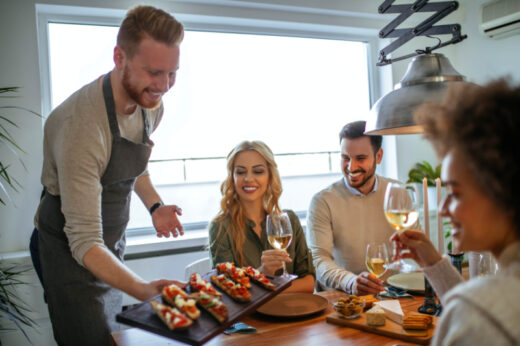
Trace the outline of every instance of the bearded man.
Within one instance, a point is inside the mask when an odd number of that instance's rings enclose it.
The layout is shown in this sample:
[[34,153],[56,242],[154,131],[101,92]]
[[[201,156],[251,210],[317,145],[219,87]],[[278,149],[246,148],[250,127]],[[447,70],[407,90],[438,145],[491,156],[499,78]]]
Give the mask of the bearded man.
[[135,191],[150,212],[158,236],[182,235],[182,226],[179,221],[180,209],[173,205],[165,205],[152,184],[147,171],[147,165],[153,145],[149,137],[158,125],[163,115],[162,96],[174,85],[179,63],[180,44],[183,38],[183,26],[168,13],[150,6],[139,6],[130,10],[121,24],[113,57],[115,65],[113,70],[81,88],[51,112],[45,124],[42,180],[45,190],[36,218],[43,284],[56,341],[58,345],[110,345],[110,333],[119,329],[114,317],[121,309],[123,291],[139,300],[146,300],[158,294],[165,285],[178,282],[164,279],[147,282],[139,277],[123,264],[126,226],[128,222],[131,191]]
[[341,150],[341,166],[344,177],[313,196],[307,215],[307,243],[312,253],[318,288],[338,289],[356,295],[376,294],[384,289],[381,280],[365,271],[365,256],[368,242],[386,243],[394,231],[386,219],[383,210],[383,204],[386,185],[394,180],[375,175],[376,166],[381,162],[383,155],[381,136],[364,136],[365,121],[357,121],[345,125],[339,135]]

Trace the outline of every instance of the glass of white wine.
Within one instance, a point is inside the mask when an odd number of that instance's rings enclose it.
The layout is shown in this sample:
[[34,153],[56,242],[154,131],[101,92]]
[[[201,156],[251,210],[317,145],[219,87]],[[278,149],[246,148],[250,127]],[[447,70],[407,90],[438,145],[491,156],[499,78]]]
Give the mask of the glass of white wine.
[[[419,215],[419,199],[417,187],[412,184],[406,184],[394,182],[387,185],[385,194],[384,205],[384,212],[387,220],[390,224],[397,232],[401,232],[412,227],[417,223]],[[418,270],[417,266],[406,262],[401,259],[386,265],[387,269],[406,273]]]
[[380,243],[372,242],[367,244],[366,255],[366,266],[369,272],[379,278],[386,272],[389,261],[388,251],[385,243]]
[[[283,212],[284,213],[277,214],[267,215],[266,224],[266,231],[269,242],[274,249],[279,250],[286,250],[290,244],[292,240],[293,233],[292,228],[289,217],[287,213]],[[287,278],[292,276],[287,272],[285,262],[283,262],[283,272],[282,277]]]

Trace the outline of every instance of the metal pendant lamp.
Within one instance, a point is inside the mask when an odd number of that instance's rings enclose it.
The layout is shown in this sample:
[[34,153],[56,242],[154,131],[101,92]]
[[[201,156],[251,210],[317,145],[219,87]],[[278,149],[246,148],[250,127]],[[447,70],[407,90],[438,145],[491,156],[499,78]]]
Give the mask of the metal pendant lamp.
[[373,135],[414,134],[423,132],[422,126],[414,121],[413,112],[419,105],[425,102],[434,102],[441,101],[450,85],[454,83],[464,83],[466,78],[456,71],[444,55],[436,53],[417,55],[410,63],[404,76],[391,92],[379,99],[371,109],[364,134]]
[[[414,134],[423,132],[422,126],[414,121],[413,112],[421,103],[441,101],[450,85],[456,83],[465,83],[465,77],[456,71],[444,55],[430,52],[436,49],[459,42],[466,38],[466,35],[461,35],[459,24],[432,26],[438,21],[457,9],[459,4],[455,1],[430,3],[426,0],[416,0],[413,4],[399,5],[392,5],[395,0],[385,0],[379,7],[379,13],[399,13],[401,14],[379,32],[379,38],[399,37],[380,51],[378,66],[390,64],[395,61],[413,57],[403,78],[395,85],[394,90],[380,98],[372,107],[366,124],[365,135],[376,135]],[[387,55],[408,41],[418,36],[425,36],[438,39],[439,43],[433,47],[427,47],[423,50],[417,50],[411,54],[388,60]],[[413,28],[401,29],[395,28],[415,12],[435,12],[434,14]],[[444,35],[451,34],[451,39],[443,43],[437,38],[430,35]]]

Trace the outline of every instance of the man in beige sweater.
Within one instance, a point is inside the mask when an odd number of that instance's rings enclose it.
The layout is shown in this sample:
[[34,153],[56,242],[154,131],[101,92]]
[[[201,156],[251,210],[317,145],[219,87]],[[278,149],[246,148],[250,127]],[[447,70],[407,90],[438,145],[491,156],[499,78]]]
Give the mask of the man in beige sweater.
[[357,121],[344,126],[340,133],[341,165],[344,177],[318,193],[312,198],[307,217],[307,243],[312,252],[318,285],[322,288],[340,289],[352,294],[375,294],[383,290],[382,281],[365,271],[365,253],[368,242],[387,242],[393,231],[383,214],[383,204],[386,185],[393,180],[375,175],[376,166],[382,161],[383,152],[381,148],[382,136],[364,136],[365,121]]

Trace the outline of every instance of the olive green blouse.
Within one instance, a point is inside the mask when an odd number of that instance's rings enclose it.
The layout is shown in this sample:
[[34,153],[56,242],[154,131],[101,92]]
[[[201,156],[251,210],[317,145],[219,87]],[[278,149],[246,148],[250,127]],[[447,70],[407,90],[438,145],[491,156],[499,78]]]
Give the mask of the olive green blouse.
[[[292,210],[285,210],[288,214],[291,222],[293,233],[293,238],[290,245],[286,250],[293,262],[286,263],[286,268],[289,273],[294,274],[301,278],[309,274],[315,276],[315,271],[312,262],[312,257],[306,243],[304,232],[297,216]],[[226,218],[223,222],[222,232],[218,235],[220,223],[213,221],[209,226],[209,236],[210,252],[213,269],[218,263],[227,262],[233,262],[238,265],[237,261],[236,250],[232,247],[231,236],[227,229],[230,220]],[[243,266],[252,266],[258,269],[261,265],[261,258],[262,252],[273,248],[269,243],[267,238],[264,220],[261,224],[261,238],[254,232],[255,223],[251,220],[247,220],[245,227],[246,235],[243,248],[243,255],[244,261]],[[280,269],[275,275],[280,275],[283,271]]]

